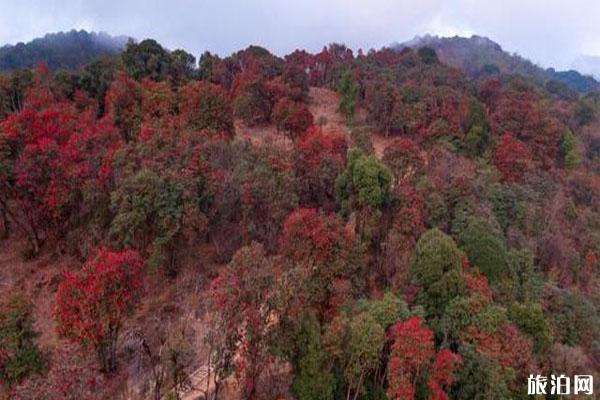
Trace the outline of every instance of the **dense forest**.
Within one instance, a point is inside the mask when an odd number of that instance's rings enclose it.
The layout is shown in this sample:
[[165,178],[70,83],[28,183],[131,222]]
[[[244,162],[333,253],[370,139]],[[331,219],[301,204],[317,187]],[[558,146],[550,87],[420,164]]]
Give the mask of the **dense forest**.
[[223,58],[207,52],[197,58],[183,50],[169,51],[150,39],[128,44],[120,57],[98,59],[73,72],[51,72],[47,65],[0,74],[0,396],[13,399],[289,399],[305,400],[526,399],[528,375],[596,375],[600,366],[599,262],[600,246],[600,94],[594,89],[581,93],[566,86],[493,69],[476,76],[443,63],[431,47],[358,51],[333,43],[315,55],[299,49],[281,58],[256,45]]
[[124,49],[128,40],[125,36],[113,37],[104,33],[99,33],[73,30],[68,32],[62,32],[46,35],[42,38],[35,39],[27,43],[19,43],[15,45],[6,45],[0,48],[0,71],[9,71],[35,67],[43,61],[52,71],[61,69],[72,70],[80,68],[102,56],[110,57],[117,56]]
[[[449,65],[459,68],[469,75],[476,78],[483,75],[501,72],[507,74],[518,74],[530,78],[540,84],[559,86],[565,86],[573,91],[586,93],[600,89],[600,84],[591,76],[586,76],[575,70],[563,71],[557,71],[553,68],[545,69],[516,54],[511,54],[503,50],[501,46],[488,38],[474,35],[469,38],[456,36],[452,37],[442,37],[426,35],[422,37],[417,36],[413,40],[400,44],[395,44],[393,48],[400,49],[407,47],[413,48],[428,47],[435,49],[440,60]],[[593,68],[591,64],[588,68]]]

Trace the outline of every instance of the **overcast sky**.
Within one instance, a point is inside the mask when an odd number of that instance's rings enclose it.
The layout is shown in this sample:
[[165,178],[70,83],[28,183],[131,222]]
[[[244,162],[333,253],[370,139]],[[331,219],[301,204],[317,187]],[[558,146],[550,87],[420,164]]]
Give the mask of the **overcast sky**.
[[44,34],[73,28],[107,32],[114,35],[126,35],[141,39],[152,37],[170,49],[183,48],[197,56],[206,49],[225,56],[250,44],[259,44],[280,55],[301,47],[315,52],[331,41],[342,42],[355,49],[379,48],[395,41],[401,42],[426,33],[448,36],[477,34],[487,36],[501,44],[507,50],[518,53],[544,66],[568,67],[579,54],[600,55],[600,0],[374,0],[194,0],[172,0],[164,1],[142,0],[0,0],[0,44],[14,43],[31,40]]

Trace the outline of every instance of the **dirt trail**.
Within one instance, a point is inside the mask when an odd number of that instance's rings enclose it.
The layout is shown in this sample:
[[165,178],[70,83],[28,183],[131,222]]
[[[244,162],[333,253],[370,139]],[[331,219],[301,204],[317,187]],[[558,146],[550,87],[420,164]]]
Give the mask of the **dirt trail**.
[[48,252],[44,252],[32,260],[24,260],[22,253],[26,246],[26,241],[15,234],[13,237],[0,241],[0,300],[10,299],[14,294],[19,294],[32,303],[33,307],[34,327],[40,335],[37,339],[38,345],[45,350],[53,348],[58,342],[53,316],[54,300],[54,294],[58,283],[62,277],[63,272],[69,269],[74,262],[71,257],[64,255],[58,260]]
[[[338,108],[340,99],[340,95],[336,92],[330,89],[317,87],[310,87],[310,100],[309,109],[317,122],[320,116],[326,117],[327,123],[323,128],[324,133],[329,133],[340,132],[346,135],[348,140],[351,138],[350,129],[346,123],[345,118],[339,113]],[[371,132],[371,138],[375,154],[377,158],[381,159],[385,149],[389,144],[392,139],[388,138],[378,133]],[[355,118],[357,125],[364,125],[366,117],[366,110],[359,108],[356,113]]]
[[[339,98],[339,94],[334,91],[329,89],[312,87],[309,94],[310,98],[309,109],[317,122],[319,117],[325,117],[327,121],[322,130],[326,133],[340,132],[350,137],[350,131],[343,118],[338,111]],[[277,132],[274,126],[248,127],[236,120],[236,132],[238,137],[248,139],[253,143],[259,144],[268,141],[284,146],[291,146],[291,141],[281,134]],[[207,379],[209,379],[209,369],[207,365],[203,365],[190,374],[189,379],[189,383],[184,392],[180,394],[182,400],[192,400],[203,399],[205,394],[207,383]],[[209,392],[214,389],[214,380],[213,371],[210,373]]]
[[180,395],[181,400],[195,400],[204,398],[207,385],[207,380],[209,377],[209,372],[210,372],[210,379],[208,391],[214,390],[213,371],[210,371],[208,366],[204,365],[198,369],[189,376],[189,385],[187,389],[182,393]]
[[[308,107],[314,118],[315,124],[324,117],[325,123],[322,129],[325,134],[340,133],[345,135],[350,142],[351,136],[351,132],[344,117],[340,114],[338,109],[340,100],[340,95],[335,91],[327,88],[319,87],[311,87],[309,91],[309,103]],[[235,121],[236,137],[249,140],[255,144],[261,144],[267,142],[281,146],[289,149],[293,146],[292,141],[276,130],[273,124],[255,127],[249,127],[239,121]],[[375,154],[377,158],[382,159],[385,148],[389,145],[391,139],[377,133],[372,132],[371,136]],[[355,120],[358,126],[363,126],[367,114],[364,109],[359,108],[356,113]]]
[[253,127],[249,127],[237,119],[234,124],[235,125],[236,137],[243,139],[247,139],[255,145],[259,145],[263,143],[271,143],[286,148],[291,148],[292,144],[291,140],[286,137],[283,133],[277,131],[276,127],[272,124],[268,125]]
[[384,152],[387,147],[390,143],[392,139],[388,138],[380,134],[374,133],[372,135],[372,140],[374,151],[376,157],[381,160],[383,157]]
[[316,123],[320,117],[326,118],[326,123],[323,127],[323,132],[328,133],[340,132],[349,136],[350,132],[343,116],[339,113],[338,109],[340,98],[338,93],[330,89],[318,87],[311,87],[309,94],[310,98],[309,109],[313,115]]

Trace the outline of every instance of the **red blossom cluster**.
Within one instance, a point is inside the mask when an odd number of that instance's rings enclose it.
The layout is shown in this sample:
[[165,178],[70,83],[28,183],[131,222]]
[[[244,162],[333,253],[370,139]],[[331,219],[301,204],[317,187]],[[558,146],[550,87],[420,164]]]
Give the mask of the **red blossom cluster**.
[[115,366],[115,348],[120,328],[142,291],[144,261],[137,252],[130,250],[115,252],[102,248],[84,266],[80,274],[67,273],[57,292],[55,315],[58,325],[58,331],[60,335],[93,347],[97,350],[104,369],[112,372]]
[[392,400],[411,400],[415,398],[417,382],[425,374],[429,371],[427,383],[430,393],[430,400],[446,400],[448,396],[445,389],[451,386],[455,379],[453,375],[461,363],[461,357],[445,348],[436,353],[433,338],[433,331],[423,325],[423,320],[419,317],[412,317],[404,321],[396,323],[388,330],[388,338],[391,342],[390,358],[388,362],[388,377],[389,387],[386,395]]

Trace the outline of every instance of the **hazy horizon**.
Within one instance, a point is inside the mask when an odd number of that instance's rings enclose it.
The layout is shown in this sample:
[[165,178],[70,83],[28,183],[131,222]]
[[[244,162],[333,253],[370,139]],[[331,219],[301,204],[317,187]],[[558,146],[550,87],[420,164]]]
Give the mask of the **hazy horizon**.
[[137,39],[153,38],[170,49],[183,48],[197,56],[207,49],[224,56],[252,44],[261,45],[278,54],[286,54],[298,48],[317,51],[329,42],[341,42],[354,49],[380,48],[395,42],[403,42],[427,34],[443,36],[470,36],[474,34],[488,37],[501,45],[506,51],[515,52],[544,67],[567,69],[573,67],[574,61],[583,55],[600,56],[600,30],[593,19],[600,14],[600,3],[589,0],[574,1],[569,5],[556,1],[505,1],[500,4],[485,4],[472,0],[457,0],[453,1],[425,0],[420,2],[379,0],[366,2],[334,0],[322,5],[314,0],[291,4],[284,4],[271,0],[258,0],[252,3],[230,0],[218,2],[177,0],[168,2],[135,0],[124,3],[92,0],[88,1],[78,0],[38,2],[27,0],[18,3],[0,0],[0,45],[26,42],[49,33],[79,29],[133,37]]

